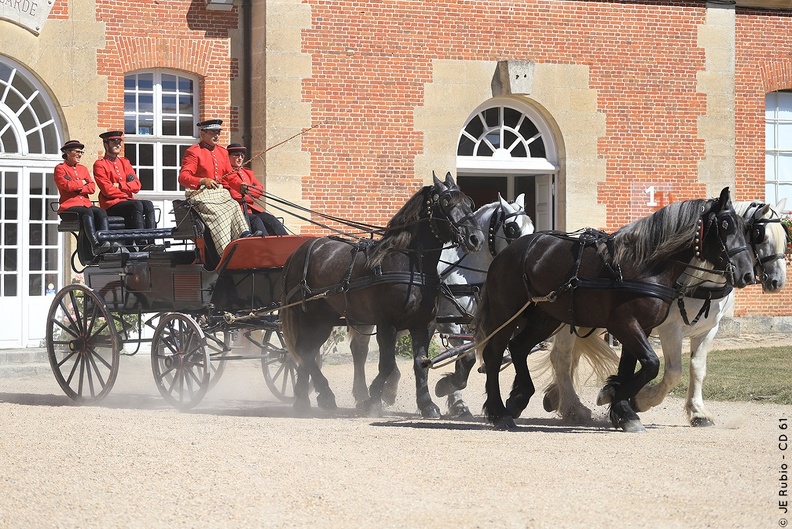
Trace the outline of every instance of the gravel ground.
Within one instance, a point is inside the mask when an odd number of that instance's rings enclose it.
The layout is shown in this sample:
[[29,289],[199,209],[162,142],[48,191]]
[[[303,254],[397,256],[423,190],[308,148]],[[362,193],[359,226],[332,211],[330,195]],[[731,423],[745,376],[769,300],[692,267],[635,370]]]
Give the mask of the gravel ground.
[[[340,409],[331,415],[317,411],[313,418],[294,418],[291,407],[280,402],[267,391],[257,360],[231,361],[218,384],[195,410],[182,414],[165,404],[153,383],[147,356],[123,358],[118,380],[110,396],[98,406],[73,406],[48,373],[0,379],[0,496],[0,528],[301,527],[551,527],[746,528],[779,527],[788,516],[778,507],[783,466],[789,464],[792,451],[779,448],[780,425],[792,422],[792,407],[760,403],[708,402],[717,426],[698,430],[687,426],[682,400],[669,398],[660,406],[641,415],[647,433],[627,434],[611,430],[601,407],[590,424],[568,425],[543,410],[538,396],[533,399],[514,432],[493,431],[478,417],[472,421],[422,420],[416,411],[410,363],[401,362],[402,380],[398,401],[379,419],[357,417],[351,393],[351,366],[345,354],[330,355],[324,369],[336,393]],[[484,376],[474,373],[465,395],[473,411],[482,409]],[[788,336],[762,336],[748,341],[792,346]],[[584,389],[585,401],[592,407],[598,386],[593,382]],[[377,364],[368,364],[370,377]]]

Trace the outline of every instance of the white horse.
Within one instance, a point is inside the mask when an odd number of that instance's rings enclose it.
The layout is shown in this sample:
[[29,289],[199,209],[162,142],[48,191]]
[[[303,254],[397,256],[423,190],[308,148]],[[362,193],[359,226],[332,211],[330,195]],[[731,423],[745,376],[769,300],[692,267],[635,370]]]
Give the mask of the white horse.
[[[651,333],[660,338],[665,364],[662,380],[658,384],[645,386],[635,397],[635,411],[645,411],[661,403],[671,389],[681,381],[683,338],[690,338],[690,379],[685,407],[691,426],[709,426],[714,424],[714,420],[704,407],[702,388],[706,372],[706,360],[722,318],[733,306],[735,295],[731,288],[725,287],[719,275],[702,273],[688,275],[684,284],[686,295],[676,304],[672,304],[667,319]],[[565,325],[556,333],[548,359],[552,365],[554,379],[545,390],[544,406],[547,411],[557,411],[563,418],[575,421],[591,419],[591,411],[581,403],[574,387],[574,373],[582,355],[598,364],[611,363],[614,373],[619,358],[595,332],[583,339],[588,330],[579,328],[575,335]],[[743,216],[750,231],[749,239],[755,258],[755,269],[764,292],[777,292],[784,286],[786,279],[786,266],[784,253],[787,242],[787,234],[777,213],[769,205],[756,202],[734,202],[733,206],[737,214]],[[608,396],[601,393],[597,401],[598,405],[607,404]]]
[[[479,251],[468,253],[459,247],[447,248],[442,252],[438,266],[438,273],[443,284],[438,309],[438,331],[452,335],[460,335],[463,331],[462,321],[472,318],[478,301],[478,292],[485,281],[488,268],[495,256],[520,236],[533,233],[534,226],[524,207],[524,195],[520,194],[511,204],[499,195],[497,201],[481,206],[473,214],[481,230],[487,234],[488,244]],[[350,345],[354,367],[353,394],[357,402],[364,402],[369,396],[365,373],[365,364],[368,352],[368,346],[373,326],[349,326]],[[449,414],[455,416],[471,415],[458,392],[465,387],[470,369],[475,362],[475,356],[471,354],[460,354],[455,363],[457,386],[442,394],[436,389],[437,396],[448,395]],[[383,400],[389,404],[394,403],[399,376],[398,368],[386,384]],[[452,344],[459,344],[452,339]]]

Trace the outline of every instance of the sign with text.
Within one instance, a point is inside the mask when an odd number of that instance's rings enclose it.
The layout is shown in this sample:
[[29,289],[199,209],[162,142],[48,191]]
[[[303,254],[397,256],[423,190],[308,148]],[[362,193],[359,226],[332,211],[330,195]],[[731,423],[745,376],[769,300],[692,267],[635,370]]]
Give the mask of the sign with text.
[[0,19],[9,21],[27,29],[36,35],[40,33],[52,7],[54,0],[0,0]]
[[648,183],[644,182],[631,182],[630,203],[630,222],[634,221],[652,214],[663,207],[677,200],[675,196],[673,184]]

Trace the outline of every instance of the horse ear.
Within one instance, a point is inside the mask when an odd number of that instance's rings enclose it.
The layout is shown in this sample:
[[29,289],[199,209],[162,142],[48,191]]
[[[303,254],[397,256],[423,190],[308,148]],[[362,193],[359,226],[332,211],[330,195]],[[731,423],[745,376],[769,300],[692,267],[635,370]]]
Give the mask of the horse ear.
[[754,217],[755,219],[764,218],[767,214],[771,212],[772,210],[769,204],[765,204],[762,208],[758,208],[757,212],[755,212]]
[[786,203],[787,199],[783,198],[778,201],[778,202],[774,208],[776,212],[780,212],[784,210],[785,208]]
[[498,200],[500,203],[501,208],[507,211],[511,212],[513,209],[509,203],[504,199],[502,197],[500,193],[498,193]]
[[731,207],[731,204],[729,188],[728,186],[723,188],[720,195],[719,200],[719,211],[726,209]]
[[447,172],[446,177],[445,184],[450,188],[457,187],[457,185],[454,180],[450,172]]
[[516,198],[514,202],[520,209],[525,210],[525,197],[524,193],[520,193]]
[[433,178],[434,186],[440,190],[440,192],[445,191],[446,188],[442,181],[440,181],[437,177],[433,170]]

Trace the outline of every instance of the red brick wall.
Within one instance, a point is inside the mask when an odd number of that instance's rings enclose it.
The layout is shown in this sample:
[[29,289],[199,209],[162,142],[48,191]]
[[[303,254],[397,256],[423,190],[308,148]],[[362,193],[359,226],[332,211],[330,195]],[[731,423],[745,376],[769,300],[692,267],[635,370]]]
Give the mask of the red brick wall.
[[205,10],[202,2],[159,2],[151,0],[134,1],[129,4],[99,0],[96,9],[96,18],[106,24],[107,47],[98,52],[98,74],[108,76],[108,100],[98,102],[100,130],[123,127],[123,83],[125,74],[142,69],[167,68],[198,76],[200,80],[200,118],[219,118],[225,120],[222,142],[229,142],[231,131],[237,130],[238,118],[230,101],[230,82],[238,72],[238,64],[230,56],[229,30],[237,28],[238,18],[236,9],[230,12]]
[[413,158],[422,151],[423,138],[414,128],[413,109],[424,104],[423,84],[431,82],[432,59],[493,61],[508,59],[586,65],[590,68],[590,84],[599,93],[598,110],[606,116],[607,134],[598,140],[598,154],[607,162],[607,179],[596,188],[600,202],[607,205],[607,225],[600,228],[613,229],[630,221],[630,185],[673,184],[677,200],[703,197],[704,186],[696,182],[698,165],[704,155],[703,144],[697,133],[697,119],[705,113],[705,96],[697,92],[697,73],[705,68],[704,51],[697,47],[697,26],[704,22],[705,11],[699,2],[679,3],[671,6],[640,3],[559,2],[494,0],[479,3],[411,2],[388,0],[377,2],[309,0],[313,14],[312,28],[303,32],[303,51],[312,54],[313,77],[304,82],[304,99],[312,104],[314,123],[333,118],[338,119],[319,134],[306,135],[303,145],[312,155],[312,170],[303,187],[305,195],[330,212],[384,223],[428,175],[413,175]]
[[[792,16],[788,13],[742,10],[738,10],[736,25],[736,57],[735,85],[736,95],[736,182],[738,191],[743,199],[764,198],[765,163],[765,132],[764,128],[765,94],[782,89],[792,89]],[[751,286],[738,293],[735,316],[755,315],[782,316],[792,315],[792,289],[788,286],[778,293],[771,295],[762,295],[760,286]],[[788,263],[787,274],[790,278],[790,268]]]

